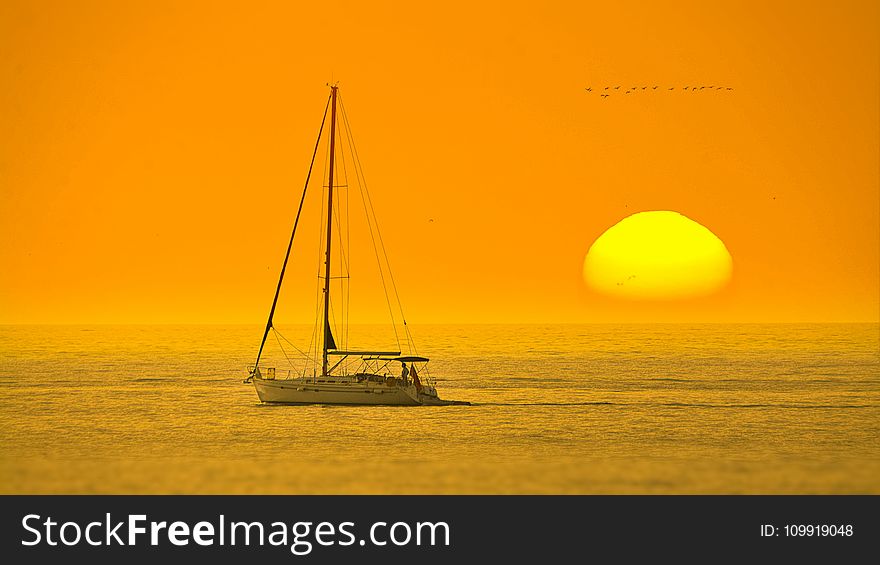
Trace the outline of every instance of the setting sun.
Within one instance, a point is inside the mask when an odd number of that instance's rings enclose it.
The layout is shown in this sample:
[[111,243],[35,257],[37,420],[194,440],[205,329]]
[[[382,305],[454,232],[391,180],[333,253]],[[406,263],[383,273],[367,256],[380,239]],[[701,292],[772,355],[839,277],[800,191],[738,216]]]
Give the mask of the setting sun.
[[591,288],[604,294],[633,299],[676,299],[708,295],[720,289],[731,279],[732,259],[723,242],[707,228],[679,213],[670,211],[650,211],[632,215],[622,220],[604,232],[591,246],[584,262],[584,278]]

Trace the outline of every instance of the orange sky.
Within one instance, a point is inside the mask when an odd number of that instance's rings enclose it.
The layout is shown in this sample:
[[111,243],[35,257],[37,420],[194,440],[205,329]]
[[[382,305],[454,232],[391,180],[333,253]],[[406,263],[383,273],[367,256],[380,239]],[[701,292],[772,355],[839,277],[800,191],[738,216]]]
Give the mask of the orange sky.
[[[541,321],[878,321],[880,228],[880,9],[877,2],[446,2],[431,6],[371,2],[203,4],[168,2],[2,2],[0,13],[0,323],[264,322],[331,79],[338,79],[410,323]],[[675,210],[707,226],[725,242],[734,259],[734,282],[718,296],[675,303],[630,303],[597,297],[582,283],[582,261],[592,240],[623,217],[642,210]],[[667,92],[603,100],[583,88],[618,84],[671,86],[724,84],[736,90],[716,95]],[[313,292],[314,278],[285,287],[288,293]],[[305,262],[314,269],[314,250],[309,246]]]

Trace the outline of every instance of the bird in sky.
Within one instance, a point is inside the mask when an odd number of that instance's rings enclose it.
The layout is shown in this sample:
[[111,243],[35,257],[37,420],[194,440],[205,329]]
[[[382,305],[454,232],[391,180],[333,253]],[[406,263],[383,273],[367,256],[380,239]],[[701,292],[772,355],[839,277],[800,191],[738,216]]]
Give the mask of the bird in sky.
[[[674,86],[666,88],[669,91],[682,90],[684,91],[695,92],[707,89],[712,90],[732,91],[735,88],[730,87],[711,85],[693,86],[676,87]],[[595,89],[591,86],[584,89],[585,91],[590,92],[598,90],[602,98],[607,98],[611,94],[610,90],[620,90],[622,85],[609,86],[599,87]],[[625,94],[637,93],[645,90],[658,91],[660,85],[647,85],[645,86],[634,86],[624,89]]]

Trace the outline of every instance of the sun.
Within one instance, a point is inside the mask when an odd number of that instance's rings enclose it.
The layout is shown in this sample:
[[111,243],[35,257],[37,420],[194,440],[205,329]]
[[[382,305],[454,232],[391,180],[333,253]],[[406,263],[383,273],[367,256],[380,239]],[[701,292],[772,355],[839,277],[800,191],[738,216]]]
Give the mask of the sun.
[[707,228],[682,214],[672,211],[648,211],[629,216],[609,228],[593,242],[584,260],[583,273],[586,283],[597,292],[621,298],[649,300],[672,300],[708,295],[718,291],[728,283],[732,274],[732,258],[723,242]]

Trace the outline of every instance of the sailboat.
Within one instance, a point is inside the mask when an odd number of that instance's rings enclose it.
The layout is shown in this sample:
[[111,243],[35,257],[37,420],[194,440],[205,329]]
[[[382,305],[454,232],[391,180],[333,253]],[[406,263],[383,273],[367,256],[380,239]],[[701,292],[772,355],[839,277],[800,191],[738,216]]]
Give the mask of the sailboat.
[[[250,369],[245,383],[252,383],[261,402],[267,403],[298,404],[433,406],[469,404],[465,402],[440,399],[427,366],[429,359],[412,351],[404,354],[399,346],[397,350],[370,348],[338,347],[331,326],[331,282],[333,278],[331,255],[334,221],[334,188],[339,189],[342,185],[334,185],[337,156],[336,140],[338,124],[338,84],[332,84],[305,184],[270,311],[254,365]],[[288,370],[286,378],[279,378],[275,367],[262,367],[260,363],[269,333],[277,330],[274,325],[274,316],[304,204],[327,115],[328,107],[330,112],[328,171],[326,202],[326,222],[322,227],[324,243],[322,273],[321,319],[322,335],[319,360],[317,345],[313,357],[303,354],[312,364],[311,375],[308,369]],[[404,317],[403,324],[410,349],[415,348]],[[343,119],[348,122],[343,108]]]

